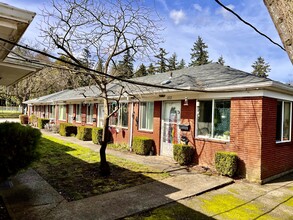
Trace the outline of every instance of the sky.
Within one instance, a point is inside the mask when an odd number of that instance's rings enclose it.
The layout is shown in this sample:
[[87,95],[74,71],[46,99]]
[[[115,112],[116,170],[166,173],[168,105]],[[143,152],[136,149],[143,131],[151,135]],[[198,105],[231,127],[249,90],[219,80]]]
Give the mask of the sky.
[[[179,60],[183,58],[188,64],[190,60],[191,47],[200,35],[208,47],[209,57],[215,63],[221,55],[223,57],[226,65],[248,72],[252,72],[252,65],[260,55],[266,62],[270,64],[271,71],[268,78],[286,83],[293,80],[293,67],[286,52],[281,49],[240,21],[233,15],[224,9],[213,0],[145,0],[146,4],[154,10],[163,20],[164,29],[161,34],[164,40],[161,46],[167,51],[170,57],[175,51]],[[222,3],[237,13],[244,19],[278,43],[282,45],[280,38],[269,14],[262,0],[243,0],[239,1],[231,0],[221,0]],[[48,0],[0,0],[1,2],[38,13],[22,38],[32,41],[40,36],[38,25],[40,18],[40,10],[44,7],[50,7]]]

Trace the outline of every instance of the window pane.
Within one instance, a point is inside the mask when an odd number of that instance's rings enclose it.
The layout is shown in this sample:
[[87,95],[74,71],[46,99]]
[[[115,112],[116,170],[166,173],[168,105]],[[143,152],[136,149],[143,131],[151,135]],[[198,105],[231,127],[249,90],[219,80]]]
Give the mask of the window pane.
[[76,121],[79,122],[81,121],[81,106],[82,105],[78,104],[76,106]]
[[290,103],[288,102],[284,102],[284,111],[283,128],[283,141],[291,140],[290,139]]
[[216,100],[214,104],[214,138],[223,139],[229,139],[230,135],[230,101]]
[[59,119],[62,120],[66,120],[66,106],[64,105],[60,105],[59,108]]
[[140,110],[139,108],[140,115],[139,113],[140,121],[139,126],[140,129],[153,130],[153,121],[154,103],[152,102],[143,102],[141,103],[140,104]]
[[200,101],[199,104],[198,108],[197,131],[197,135],[208,136],[206,137],[211,137],[212,127],[212,101]]
[[103,127],[103,123],[104,111],[104,106],[101,104],[99,104],[98,107],[98,122],[97,126],[99,127]]
[[282,121],[282,102],[280,101],[278,102],[277,103],[277,118],[276,122],[277,120],[276,129],[276,141],[281,141],[281,137]]
[[122,127],[128,127],[128,104],[126,103],[122,103],[121,106],[120,111],[121,115],[120,119],[121,117],[121,121],[120,123]]
[[[109,125],[117,125],[118,119],[118,112],[114,113],[109,119]],[[114,104],[110,104],[109,107],[109,113],[111,114],[115,109],[116,105],[113,103]]]
[[87,107],[87,123],[92,123],[93,113],[93,104],[88,104]]

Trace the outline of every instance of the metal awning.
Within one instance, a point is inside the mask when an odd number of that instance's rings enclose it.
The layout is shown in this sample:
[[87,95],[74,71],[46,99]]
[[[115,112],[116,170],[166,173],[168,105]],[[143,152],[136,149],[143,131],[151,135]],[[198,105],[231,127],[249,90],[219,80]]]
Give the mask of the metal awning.
[[[0,3],[0,37],[4,39],[8,40],[14,43],[18,42],[33,19],[36,13],[14,7],[4,3]],[[22,79],[22,78],[39,70],[40,66],[30,64],[30,63],[22,61],[18,61],[14,59],[7,57],[10,52],[13,48],[14,44],[7,43],[0,40],[0,85],[8,86],[17,82]]]

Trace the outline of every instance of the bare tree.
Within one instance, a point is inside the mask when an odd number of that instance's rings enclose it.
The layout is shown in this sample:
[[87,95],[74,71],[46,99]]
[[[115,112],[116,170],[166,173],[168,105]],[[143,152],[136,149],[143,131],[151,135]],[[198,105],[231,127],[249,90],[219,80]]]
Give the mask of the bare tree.
[[[109,84],[114,80],[110,77],[108,77],[104,74],[119,74],[119,71],[110,71],[115,68],[119,59],[127,52],[134,58],[153,54],[159,43],[160,39],[158,35],[159,27],[158,23],[159,19],[154,19],[156,15],[148,8],[143,5],[143,1],[135,0],[105,0],[101,1],[87,0],[67,0],[59,1],[51,0],[52,5],[52,9],[45,8],[42,12],[43,17],[43,21],[41,25],[42,34],[44,38],[44,43],[52,49],[61,54],[75,64],[80,66],[84,66],[84,60],[81,61],[79,54],[86,49],[91,54],[90,58],[99,74],[88,69],[81,68],[78,73],[90,76],[101,92],[100,96],[103,100],[104,108],[104,115],[103,132],[100,153],[101,160],[100,165],[100,174],[105,176],[110,174],[110,168],[106,159],[106,153],[107,141],[110,135],[108,128],[110,116],[115,113],[109,110],[110,95]],[[122,84],[116,101],[119,103],[121,96],[126,92]]]

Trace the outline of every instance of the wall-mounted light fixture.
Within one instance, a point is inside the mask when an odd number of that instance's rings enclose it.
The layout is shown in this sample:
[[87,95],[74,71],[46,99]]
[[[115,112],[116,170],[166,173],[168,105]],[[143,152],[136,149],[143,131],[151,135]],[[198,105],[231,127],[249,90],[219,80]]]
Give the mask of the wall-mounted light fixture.
[[184,102],[184,106],[188,106],[188,99],[189,98],[185,97]]

